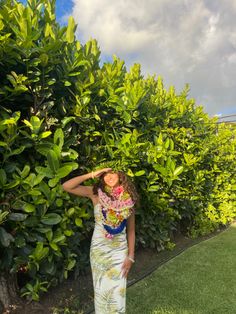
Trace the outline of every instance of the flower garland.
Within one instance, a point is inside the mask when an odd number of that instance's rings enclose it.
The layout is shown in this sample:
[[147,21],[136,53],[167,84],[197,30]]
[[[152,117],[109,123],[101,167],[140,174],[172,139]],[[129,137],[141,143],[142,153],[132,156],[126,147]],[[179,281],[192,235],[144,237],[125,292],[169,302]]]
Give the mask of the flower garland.
[[[102,218],[103,224],[105,231],[105,237],[112,239],[115,234],[122,232],[125,227],[127,222],[127,218],[132,214],[133,210],[134,203],[129,193],[124,190],[123,186],[118,186],[112,189],[106,185],[104,193],[101,189],[98,189],[98,194],[101,206],[102,206]],[[107,193],[111,195],[111,197],[108,196]]]

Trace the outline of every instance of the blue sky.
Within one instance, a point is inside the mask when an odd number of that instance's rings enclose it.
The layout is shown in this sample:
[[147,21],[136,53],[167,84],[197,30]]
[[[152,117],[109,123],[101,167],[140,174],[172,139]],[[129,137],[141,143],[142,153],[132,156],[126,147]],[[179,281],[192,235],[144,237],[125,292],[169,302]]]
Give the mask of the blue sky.
[[99,0],[56,0],[56,14],[59,23],[66,25],[69,15],[73,15],[77,25],[77,37],[83,44],[92,37],[97,39],[102,53],[102,60],[110,60],[113,53],[124,60],[128,69],[134,63],[140,63],[143,75],[152,74],[162,75],[166,89],[173,84],[179,93],[184,87],[186,83],[190,83],[190,92],[189,97],[195,98],[197,104],[201,104],[210,115],[221,114],[225,115],[236,113],[236,1],[228,0],[217,1],[209,0],[200,0],[196,1],[188,0],[129,0],[123,1]]
[[65,16],[71,13],[73,4],[74,3],[70,0],[57,0],[56,5],[56,14],[59,20],[64,16]]
[[[59,23],[64,24],[66,23],[66,17],[71,14],[73,6],[73,1],[71,0],[57,0],[56,3],[56,15]],[[19,0],[19,2],[23,2],[21,3],[25,4],[27,3],[27,0]]]

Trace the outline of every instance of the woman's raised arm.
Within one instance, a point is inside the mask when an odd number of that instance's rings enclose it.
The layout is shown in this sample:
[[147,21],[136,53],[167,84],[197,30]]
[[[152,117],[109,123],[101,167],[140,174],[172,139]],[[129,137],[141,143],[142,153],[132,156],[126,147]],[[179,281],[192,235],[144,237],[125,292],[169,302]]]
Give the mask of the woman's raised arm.
[[93,187],[91,186],[85,186],[80,184],[89,179],[101,176],[104,172],[107,172],[111,170],[111,168],[103,168],[105,169],[101,169],[94,172],[89,173],[79,176],[77,176],[63,183],[62,186],[64,190],[72,194],[74,194],[80,196],[92,198],[94,196],[93,193]]

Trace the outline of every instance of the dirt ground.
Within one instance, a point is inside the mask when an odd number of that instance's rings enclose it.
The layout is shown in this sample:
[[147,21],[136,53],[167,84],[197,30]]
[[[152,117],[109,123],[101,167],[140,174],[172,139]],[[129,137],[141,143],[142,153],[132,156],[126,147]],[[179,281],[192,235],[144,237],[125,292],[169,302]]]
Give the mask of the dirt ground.
[[[39,303],[33,302],[26,305],[22,308],[12,313],[17,314],[88,314],[93,313],[93,292],[92,275],[89,266],[84,274],[79,276],[76,280],[72,278],[68,279],[58,286],[54,288],[50,288],[47,294],[43,295]],[[128,276],[127,285],[128,287],[138,281],[144,278],[161,265],[182,252],[187,248],[204,240],[214,236],[226,228],[218,230],[209,235],[201,237],[197,239],[191,239],[180,234],[176,234],[172,240],[175,244],[175,249],[158,252],[152,249],[142,248],[136,249],[135,258],[136,261],[132,267]]]

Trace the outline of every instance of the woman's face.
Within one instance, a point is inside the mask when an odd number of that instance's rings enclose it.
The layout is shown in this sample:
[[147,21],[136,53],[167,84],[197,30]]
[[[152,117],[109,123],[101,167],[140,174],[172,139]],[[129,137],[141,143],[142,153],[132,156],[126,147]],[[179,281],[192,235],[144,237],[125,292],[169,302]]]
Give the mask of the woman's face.
[[119,183],[119,177],[118,173],[113,172],[109,172],[105,174],[104,179],[105,184],[110,187],[114,187],[118,185]]

